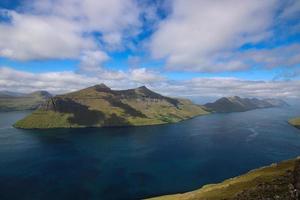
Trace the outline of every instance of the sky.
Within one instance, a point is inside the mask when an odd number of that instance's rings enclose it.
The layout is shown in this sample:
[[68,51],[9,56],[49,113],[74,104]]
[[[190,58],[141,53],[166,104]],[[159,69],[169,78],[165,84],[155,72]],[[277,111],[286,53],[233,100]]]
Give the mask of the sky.
[[198,101],[236,95],[248,97],[300,98],[300,0],[294,0],[179,0],[15,0],[0,0],[0,90],[7,90],[19,92],[31,92],[37,90],[46,90],[55,94],[63,93],[102,83],[114,89],[126,89],[145,85],[157,92],[170,96],[189,98]]

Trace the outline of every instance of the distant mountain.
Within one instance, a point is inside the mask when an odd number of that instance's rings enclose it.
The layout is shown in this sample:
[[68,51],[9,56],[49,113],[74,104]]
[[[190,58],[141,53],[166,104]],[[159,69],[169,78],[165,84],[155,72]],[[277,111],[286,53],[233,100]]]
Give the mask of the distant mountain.
[[150,90],[144,86],[138,88],[126,90],[112,90],[104,84],[100,84],[71,93],[56,96],[51,98],[32,114],[17,122],[14,126],[21,128],[53,128],[86,127],[122,126],[132,126],[143,125],[160,124],[176,122],[207,113],[201,106],[193,104],[191,101],[184,99],[177,99],[163,96]]
[[205,185],[200,189],[189,192],[179,194],[160,196],[162,197],[151,198],[151,200],[222,200],[295,200],[299,200],[300,188],[300,158],[286,161],[257,169],[240,176],[228,179],[221,183]]
[[277,107],[282,106],[286,106],[288,105],[285,101],[276,99],[270,99],[272,98],[262,100],[255,98],[243,98],[236,96],[232,96],[234,97],[224,97],[219,99],[212,103],[208,103],[204,105],[207,109],[212,111],[224,113],[231,112],[240,112],[245,111],[262,108]]
[[49,99],[52,95],[46,91],[37,91],[29,94],[19,93],[7,91],[0,91],[0,111],[6,111],[27,110],[31,110],[36,109],[43,103]]
[[0,91],[0,98],[5,97],[18,97],[26,95],[25,93],[21,93],[9,91],[3,90],[5,91]]
[[268,98],[263,100],[271,104],[276,107],[281,107],[288,106],[290,105],[286,102],[280,99]]

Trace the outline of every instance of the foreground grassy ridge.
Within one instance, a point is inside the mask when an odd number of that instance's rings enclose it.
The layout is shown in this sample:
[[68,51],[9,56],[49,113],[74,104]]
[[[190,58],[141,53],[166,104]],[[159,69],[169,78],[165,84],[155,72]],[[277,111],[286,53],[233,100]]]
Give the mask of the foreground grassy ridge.
[[101,85],[97,85],[79,91],[57,96],[50,99],[37,111],[26,117],[15,124],[15,127],[32,129],[33,128],[43,129],[44,128],[65,128],[69,127],[73,128],[82,127],[95,127],[118,126],[135,126],[173,123],[200,115],[209,114],[200,106],[194,104],[188,100],[168,98],[156,93],[144,87],[129,90],[117,91],[111,90],[105,86]]
[[194,191],[181,194],[169,195],[153,198],[150,200],[254,200],[267,199],[294,200],[299,199],[295,196],[297,191],[300,195],[300,159],[295,159],[276,164],[251,171],[241,176],[226,180],[224,182],[216,184],[206,185],[199,189]]
[[298,128],[300,128],[300,117],[292,119],[289,120],[289,122],[290,124]]

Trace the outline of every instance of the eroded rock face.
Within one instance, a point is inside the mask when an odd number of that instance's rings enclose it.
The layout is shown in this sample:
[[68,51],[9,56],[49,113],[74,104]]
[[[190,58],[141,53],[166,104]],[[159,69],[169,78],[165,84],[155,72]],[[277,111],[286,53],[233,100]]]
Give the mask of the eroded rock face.
[[299,192],[300,190],[300,159],[297,159],[295,164],[294,175],[294,182],[293,184],[296,190],[297,189]]

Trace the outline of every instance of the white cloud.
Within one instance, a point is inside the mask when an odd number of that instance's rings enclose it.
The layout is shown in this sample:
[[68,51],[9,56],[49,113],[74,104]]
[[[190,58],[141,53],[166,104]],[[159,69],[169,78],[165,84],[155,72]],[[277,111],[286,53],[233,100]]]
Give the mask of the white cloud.
[[238,0],[214,1],[208,0],[192,0],[188,1],[180,0],[174,0],[172,13],[166,20],[162,21],[152,39],[150,46],[150,50],[155,58],[166,58],[168,69],[212,72],[219,71],[232,71],[244,69],[247,67],[238,61],[230,60],[230,62],[220,60],[224,54],[230,53],[246,43],[256,43],[270,37],[270,29],[274,22],[274,12],[278,5],[278,0],[267,0],[263,1],[257,0],[242,1]]
[[82,49],[91,48],[95,47],[92,40],[88,38],[83,38],[80,33],[80,31],[76,24],[53,16],[42,16],[38,17],[32,15],[22,14],[12,11],[7,11],[12,20],[10,24],[0,24],[0,56],[7,57],[14,59],[24,60],[33,59],[69,58],[76,58]]
[[288,18],[292,18],[299,17],[300,13],[300,1],[296,0],[286,0],[286,5],[283,11],[282,12],[279,17],[281,19]]
[[[100,51],[124,45],[122,40],[135,35],[138,31],[140,26],[139,15],[139,10],[134,0],[112,0],[108,1],[86,0],[36,0],[29,3],[23,12],[19,12],[8,10],[1,10],[0,15],[6,16],[10,19],[10,23],[4,22],[0,23],[0,56],[20,60],[46,59],[79,58],[82,52],[87,51]],[[97,38],[93,33],[99,33]],[[100,39],[101,45],[99,43]]]
[[195,78],[190,80],[180,81],[170,81],[160,84],[156,86],[156,90],[166,95],[173,96],[179,96],[201,101],[201,99],[214,99],[226,96],[233,96],[237,95],[243,97],[253,97],[264,98],[268,97],[281,98],[285,99],[288,98],[300,98],[300,90],[298,89],[300,86],[300,80],[282,81],[257,81],[241,79],[233,78],[214,77],[212,78]]
[[80,60],[81,61],[80,66],[80,70],[91,72],[97,71],[101,69],[103,63],[107,61],[109,59],[108,55],[104,52],[98,50],[96,51],[86,51],[82,53]]
[[88,0],[36,0],[33,5],[33,10],[36,13],[46,13],[52,15],[58,16],[72,20],[76,19],[87,31],[98,31],[107,34],[105,33],[121,32],[128,29],[134,28],[140,25],[138,18],[140,12],[138,6],[134,0],[112,0],[108,1]]
[[131,80],[142,83],[148,83],[162,81],[165,79],[164,77],[158,74],[158,72],[152,71],[145,68],[137,68],[130,70],[129,76]]
[[300,65],[300,45],[298,44],[293,44],[289,45],[281,46],[269,49],[261,49],[249,50],[241,53],[237,53],[235,56],[236,61],[237,59],[241,60],[245,63],[250,62],[254,65],[260,65],[264,67],[269,69],[277,67],[294,67]]
[[118,89],[126,89],[132,87],[136,87],[147,84],[148,85],[154,83],[159,80],[164,80],[161,76],[155,72],[147,70],[144,68],[138,68],[128,71],[114,71],[101,68],[93,73],[78,73],[71,71],[56,72],[34,73],[16,70],[12,68],[8,67],[0,67],[0,90],[8,90],[22,92],[27,92],[39,90],[47,90],[51,92],[57,93],[61,93],[76,90],[93,85],[101,83],[104,83],[113,88]]

